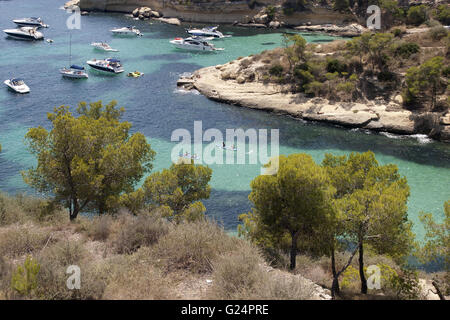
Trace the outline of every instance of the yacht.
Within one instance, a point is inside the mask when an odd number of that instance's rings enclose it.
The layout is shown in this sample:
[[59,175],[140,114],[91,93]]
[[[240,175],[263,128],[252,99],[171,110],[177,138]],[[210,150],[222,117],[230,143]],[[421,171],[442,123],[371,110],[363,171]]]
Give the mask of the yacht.
[[8,36],[15,39],[24,40],[40,40],[44,39],[44,35],[40,32],[38,32],[36,27],[20,27],[22,28],[12,29],[7,29],[3,30]]
[[116,35],[135,36],[135,35],[140,36],[142,36],[142,33],[137,29],[133,26],[128,26],[130,27],[127,27],[112,29],[111,32]]
[[190,35],[204,37],[208,37],[219,38],[232,37],[229,35],[224,35],[219,31],[217,30],[218,26],[214,26],[216,27],[207,27],[200,29],[190,29],[186,31],[190,34]]
[[110,45],[104,42],[93,42],[95,43],[91,43],[91,47],[92,46],[97,49],[103,51],[114,52],[118,52],[118,50],[117,49],[113,49]]
[[186,39],[180,38],[174,38],[176,39],[170,41],[170,43],[174,45],[176,48],[180,49],[198,51],[214,51],[225,50],[222,48],[217,48],[212,44],[204,40],[200,40],[196,38],[191,37]]
[[60,69],[60,72],[64,77],[78,79],[87,79],[88,77],[88,75],[84,67],[79,66],[75,65],[71,65],[70,68],[64,68]]
[[96,70],[105,72],[107,73],[116,74],[124,72],[124,70],[120,62],[120,60],[111,58],[110,58],[102,60],[103,59],[93,59],[86,62],[89,66]]
[[49,26],[45,24],[44,23],[41,18],[29,17],[31,18],[28,18],[16,19],[12,21],[19,26],[27,26],[41,28],[41,27],[46,28]]
[[25,84],[24,80],[19,78],[15,78],[13,79],[5,80],[4,83],[7,86],[12,90],[18,93],[29,93],[30,91],[29,87]]

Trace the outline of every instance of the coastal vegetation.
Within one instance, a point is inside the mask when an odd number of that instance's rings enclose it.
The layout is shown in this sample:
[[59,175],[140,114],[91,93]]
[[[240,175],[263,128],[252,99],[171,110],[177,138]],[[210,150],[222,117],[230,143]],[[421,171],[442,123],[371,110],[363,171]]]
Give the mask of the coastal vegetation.
[[[40,127],[30,129],[25,138],[39,161],[37,167],[24,172],[24,180],[35,181],[31,186],[48,192],[43,198],[34,198],[19,194],[13,197],[0,193],[0,297],[8,299],[181,299],[185,298],[220,299],[325,299],[329,288],[333,298],[377,298],[414,299],[423,298],[430,285],[424,287],[419,281],[432,282],[443,297],[448,294],[448,220],[450,204],[445,204],[445,220],[441,223],[424,213],[421,218],[428,234],[423,246],[416,244],[406,212],[406,203],[409,193],[407,181],[392,164],[380,165],[371,152],[341,156],[327,154],[320,165],[305,153],[279,157],[279,170],[256,177],[252,182],[249,198],[253,205],[252,212],[240,215],[239,237],[228,235],[220,225],[208,218],[201,200],[210,197],[211,168],[182,161],[164,170],[150,174],[141,186],[137,187],[144,166],[150,168],[154,153],[140,133],[128,134],[131,124],[119,120],[124,111],[113,102],[106,105],[98,102],[92,104],[80,103],[77,117],[72,114],[69,107],[61,107],[48,115],[53,127],[48,131]],[[101,166],[111,158],[124,159],[111,148],[131,150],[134,158],[124,160],[129,165],[110,173]],[[408,261],[413,254],[424,262],[442,262],[444,272],[429,274],[415,269]],[[81,268],[83,284],[79,290],[68,290],[66,268],[74,264]],[[377,290],[367,285],[373,264],[380,269],[382,286]],[[79,206],[78,215],[73,214],[74,198],[93,205]],[[64,139],[61,129],[71,139]]]

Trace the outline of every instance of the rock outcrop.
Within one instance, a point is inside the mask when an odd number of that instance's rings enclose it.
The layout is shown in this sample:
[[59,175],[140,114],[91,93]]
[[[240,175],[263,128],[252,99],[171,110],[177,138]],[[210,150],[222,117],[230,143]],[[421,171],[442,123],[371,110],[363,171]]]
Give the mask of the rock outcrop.
[[[195,88],[201,93],[211,99],[245,107],[283,113],[307,120],[326,122],[352,128],[363,128],[378,131],[385,131],[400,134],[412,134],[419,133],[416,120],[416,114],[402,108],[402,106],[393,100],[386,102],[370,101],[366,103],[354,102],[332,102],[322,98],[307,98],[301,93],[290,93],[289,88],[279,84],[265,83],[256,78],[256,70],[261,67],[260,62],[252,62],[249,57],[240,60],[232,61],[227,64],[203,68],[195,72],[191,77],[180,79],[179,85],[183,86],[189,89]],[[450,135],[449,114],[441,117],[441,131],[434,137],[444,141],[450,141]]]

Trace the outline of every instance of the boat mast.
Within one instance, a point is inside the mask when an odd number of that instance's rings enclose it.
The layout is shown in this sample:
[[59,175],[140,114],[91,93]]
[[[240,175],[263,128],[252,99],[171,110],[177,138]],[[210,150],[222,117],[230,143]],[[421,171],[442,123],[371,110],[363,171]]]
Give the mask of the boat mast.
[[69,69],[71,65],[72,65],[71,62],[71,34],[69,30],[70,39],[69,44],[70,42],[69,47]]

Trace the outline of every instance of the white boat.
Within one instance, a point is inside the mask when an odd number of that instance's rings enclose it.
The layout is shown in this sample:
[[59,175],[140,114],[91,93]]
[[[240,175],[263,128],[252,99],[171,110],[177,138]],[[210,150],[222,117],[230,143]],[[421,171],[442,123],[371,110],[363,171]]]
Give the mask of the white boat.
[[207,37],[219,38],[232,37],[229,35],[224,35],[219,31],[217,30],[218,26],[214,26],[216,27],[207,27],[200,29],[188,29],[187,32],[192,35],[194,36]]
[[8,36],[15,39],[24,40],[40,40],[44,39],[44,35],[40,32],[38,32],[36,27],[20,27],[22,28],[12,29],[7,29],[3,30]]
[[114,49],[108,44],[104,42],[94,42],[90,45],[97,49],[103,51],[113,52],[117,52],[120,50]]
[[45,24],[41,18],[31,17],[29,18],[14,19],[13,22],[19,26],[25,26],[36,27],[40,28],[41,27],[46,28],[49,26]]
[[174,45],[176,48],[185,50],[202,51],[216,51],[225,50],[222,48],[217,48],[212,44],[204,40],[200,40],[190,37],[192,38],[185,38],[187,39],[179,38],[174,38],[176,39],[170,41],[170,43]]
[[78,79],[87,79],[88,77],[88,75],[84,67],[79,66],[75,65],[71,65],[70,68],[64,68],[60,69],[60,72],[64,77]]
[[112,74],[116,74],[124,72],[124,70],[120,62],[120,60],[111,58],[110,58],[102,60],[103,59],[93,59],[86,62],[90,67],[96,70]]
[[25,84],[24,80],[19,78],[15,78],[13,79],[5,80],[4,83],[7,86],[12,90],[18,93],[29,93],[30,91],[29,87]]
[[128,26],[130,27],[117,28],[110,30],[113,34],[117,35],[134,36],[142,36],[142,33],[137,29],[133,26]]

